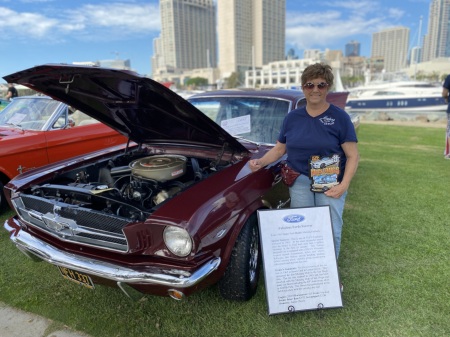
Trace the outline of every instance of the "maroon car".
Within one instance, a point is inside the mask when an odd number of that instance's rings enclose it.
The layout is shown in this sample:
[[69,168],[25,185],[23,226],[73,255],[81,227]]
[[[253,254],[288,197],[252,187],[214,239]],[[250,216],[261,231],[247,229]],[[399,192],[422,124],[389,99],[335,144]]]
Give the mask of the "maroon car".
[[[8,81],[25,85],[81,110],[125,135],[138,145],[112,148],[43,167],[21,174],[9,182],[5,189],[6,198],[18,214],[3,224],[17,248],[33,259],[46,261],[56,266],[65,278],[91,288],[99,284],[114,284],[129,296],[136,291],[179,299],[218,282],[222,297],[233,300],[248,300],[254,295],[258,282],[261,257],[256,213],[258,209],[277,207],[268,197],[275,186],[281,187],[277,163],[252,174],[246,162],[253,157],[259,157],[272,147],[280,120],[287,113],[301,103],[303,95],[295,91],[277,91],[253,93],[232,99],[226,95],[214,94],[192,97],[188,102],[160,84],[130,71],[70,65],[43,65],[10,75]],[[288,200],[278,200],[282,206]]]

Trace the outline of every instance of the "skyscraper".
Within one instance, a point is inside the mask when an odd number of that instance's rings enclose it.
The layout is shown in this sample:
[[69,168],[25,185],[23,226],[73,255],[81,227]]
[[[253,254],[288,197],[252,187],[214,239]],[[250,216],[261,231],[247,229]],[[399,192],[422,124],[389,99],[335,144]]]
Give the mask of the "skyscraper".
[[345,57],[356,57],[360,56],[360,43],[356,41],[353,40],[351,41],[345,45]]
[[217,54],[216,39],[216,19],[215,6],[212,0],[160,0],[161,26],[161,32],[160,41],[155,41],[155,45],[159,47],[157,51],[160,55],[154,55],[157,66],[176,69],[192,69],[212,67],[216,67]]
[[286,12],[285,0],[217,0],[218,12],[218,33],[219,55],[219,67],[223,77],[227,77],[232,73],[237,71],[242,73],[245,70],[251,69],[253,66],[258,67],[273,61],[283,60],[285,51],[285,10]]
[[384,70],[388,72],[394,72],[406,67],[407,63],[409,42],[409,28],[403,27],[396,27],[392,28],[386,29],[372,35],[372,45],[371,58],[384,58]]
[[424,44],[422,58],[423,62],[432,60],[441,57],[450,57],[450,27],[449,23],[450,19],[450,0],[432,0],[430,7],[428,25],[428,32],[424,39]]

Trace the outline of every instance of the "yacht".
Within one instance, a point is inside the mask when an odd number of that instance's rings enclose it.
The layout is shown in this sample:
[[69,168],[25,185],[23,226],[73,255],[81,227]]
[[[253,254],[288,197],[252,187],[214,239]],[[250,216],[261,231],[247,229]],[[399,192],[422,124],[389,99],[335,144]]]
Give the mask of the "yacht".
[[363,86],[350,89],[346,107],[349,111],[358,112],[376,111],[391,112],[399,111],[424,112],[428,111],[433,112],[446,110],[447,105],[442,97],[442,87],[428,82],[402,79],[397,81],[383,81],[367,84]]

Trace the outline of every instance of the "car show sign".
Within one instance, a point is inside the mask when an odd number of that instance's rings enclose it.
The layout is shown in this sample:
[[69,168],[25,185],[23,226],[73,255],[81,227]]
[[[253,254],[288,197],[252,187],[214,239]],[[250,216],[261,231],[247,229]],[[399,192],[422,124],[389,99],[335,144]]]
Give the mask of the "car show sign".
[[338,308],[343,306],[337,265],[329,205],[319,207],[297,208],[270,210],[259,210],[258,215],[268,307],[269,315],[330,308]]

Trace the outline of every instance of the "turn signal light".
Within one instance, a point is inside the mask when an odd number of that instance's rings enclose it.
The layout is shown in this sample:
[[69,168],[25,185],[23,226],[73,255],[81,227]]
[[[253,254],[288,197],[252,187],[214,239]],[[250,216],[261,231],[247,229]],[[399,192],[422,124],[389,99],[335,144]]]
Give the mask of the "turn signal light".
[[177,290],[173,289],[169,289],[168,292],[169,296],[174,299],[177,300],[181,300],[186,296],[183,293]]

